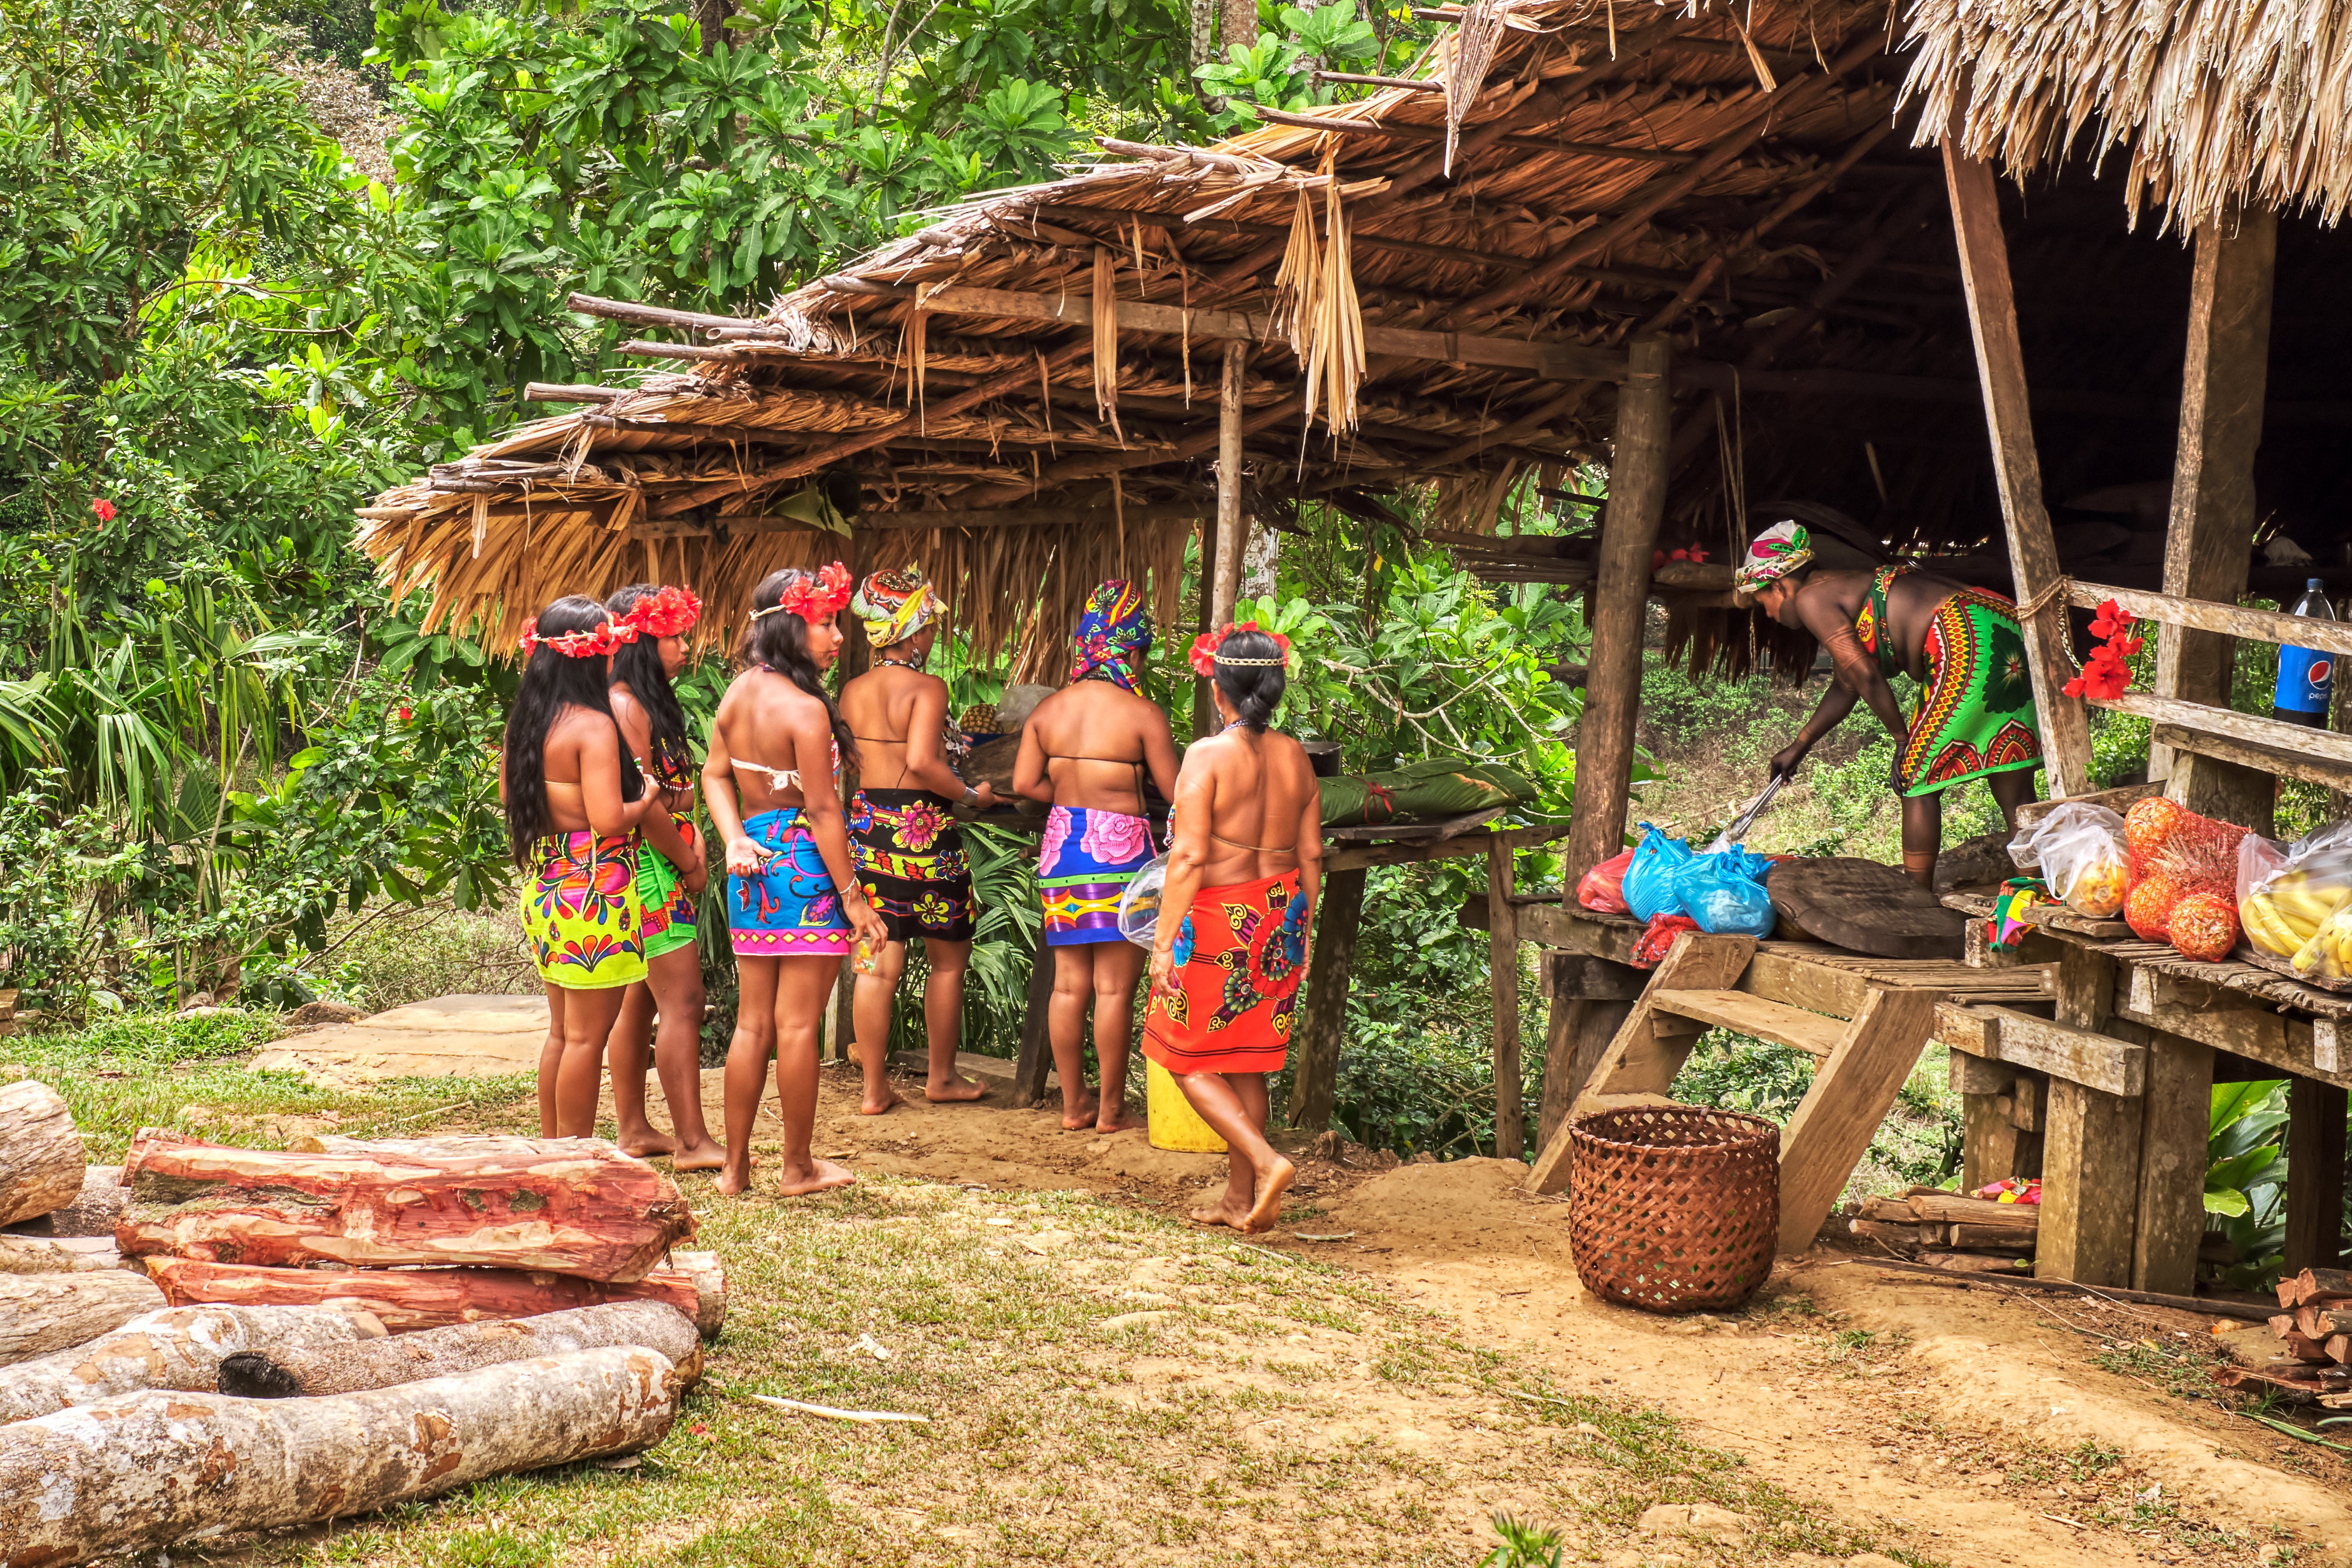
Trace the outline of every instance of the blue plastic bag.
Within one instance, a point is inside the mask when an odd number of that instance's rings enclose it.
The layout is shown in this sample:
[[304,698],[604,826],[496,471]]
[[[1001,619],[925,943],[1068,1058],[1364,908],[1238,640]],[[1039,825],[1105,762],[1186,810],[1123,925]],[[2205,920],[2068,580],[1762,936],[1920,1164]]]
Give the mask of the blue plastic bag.
[[1709,934],[1737,934],[1767,937],[1774,927],[1775,913],[1763,883],[1773,862],[1736,846],[1721,852],[1690,857],[1674,872],[1674,892],[1685,912]]
[[1676,876],[1694,857],[1688,844],[1644,822],[1640,824],[1643,834],[1622,882],[1622,896],[1633,916],[1646,923],[1660,915],[1686,914],[1676,892]]

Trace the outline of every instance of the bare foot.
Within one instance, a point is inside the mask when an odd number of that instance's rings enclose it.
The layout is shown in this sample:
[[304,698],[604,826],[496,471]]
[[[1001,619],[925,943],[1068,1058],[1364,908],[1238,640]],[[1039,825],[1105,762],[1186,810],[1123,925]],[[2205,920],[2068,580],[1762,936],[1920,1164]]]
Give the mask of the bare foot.
[[1297,1175],[1294,1164],[1277,1155],[1272,1170],[1257,1178],[1255,1199],[1240,1228],[1254,1233],[1271,1228],[1278,1218],[1281,1198]]
[[615,1140],[624,1153],[637,1158],[648,1158],[670,1155],[677,1152],[677,1145],[674,1139],[648,1127],[641,1132],[623,1135]]
[[784,1197],[803,1196],[853,1184],[857,1178],[848,1169],[831,1161],[812,1157],[800,1171],[788,1165],[778,1185],[778,1195]]
[[706,1141],[702,1145],[680,1150],[673,1155],[673,1172],[689,1172],[724,1170],[728,1161],[727,1152],[723,1145],[714,1142]]
[[1073,1108],[1066,1100],[1061,1127],[1066,1132],[1091,1129],[1097,1121],[1099,1105],[1098,1097],[1087,1094],[1081,1096],[1077,1108]]
[[881,1088],[879,1097],[870,1090],[863,1096],[858,1111],[859,1114],[870,1116],[883,1114],[902,1103],[901,1097],[886,1082]]
[[1246,1228],[1248,1212],[1228,1195],[1216,1205],[1190,1210],[1187,1215],[1194,1223],[1206,1227],[1225,1226],[1239,1229]]
[[1142,1129],[1146,1126],[1144,1120],[1131,1113],[1123,1103],[1113,1105],[1107,1103],[1102,1114],[1095,1124],[1097,1133],[1108,1134]]
[[739,1196],[750,1191],[751,1181],[748,1158],[740,1169],[730,1164],[722,1165],[715,1185],[717,1191],[724,1196]]
[[980,1100],[987,1094],[987,1087],[980,1082],[951,1073],[943,1078],[935,1078],[927,1082],[925,1095],[927,1101],[935,1103],[965,1103]]

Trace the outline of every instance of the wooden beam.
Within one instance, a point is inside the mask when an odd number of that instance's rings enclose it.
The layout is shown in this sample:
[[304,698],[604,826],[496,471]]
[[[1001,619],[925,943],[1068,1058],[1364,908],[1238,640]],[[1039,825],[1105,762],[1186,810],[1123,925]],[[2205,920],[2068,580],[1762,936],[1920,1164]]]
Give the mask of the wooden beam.
[[1210,618],[1213,629],[1229,624],[1238,593],[1242,559],[1246,547],[1247,525],[1241,501],[1243,455],[1243,397],[1249,349],[1246,341],[1229,339],[1224,349],[1220,389],[1217,452],[1216,551],[1213,605]]
[[1912,1071],[1934,1028],[1937,995],[1925,989],[1874,989],[1817,1072],[1811,1088],[1782,1132],[1780,1251],[1795,1254],[1810,1248]]
[[755,329],[767,325],[761,319],[680,310],[572,292],[567,299],[567,308],[574,312],[640,326],[666,327],[682,329]]
[[[2268,361],[2276,242],[2276,214],[2259,205],[2229,222],[2208,222],[2196,235],[2179,423],[2163,569],[2165,595],[2234,607],[2247,585],[2256,521],[2253,462],[2261,440]],[[2168,780],[2168,795],[2198,811],[2269,833],[2275,790],[2272,780],[2236,762],[2151,746],[2148,778]],[[2207,626],[2173,626],[2158,639],[2155,693],[2161,697],[2228,707],[2234,655],[2231,637]]]
[[2206,1225],[2202,1198],[2210,1138],[2214,1052],[2210,1045],[2175,1036],[2155,1035],[2147,1047],[2147,1091],[2142,1100],[2141,1158],[2131,1278],[2132,1289],[2183,1295],[2193,1295],[2199,1249]]
[[1490,843],[1487,858],[1490,988],[1493,1018],[1492,1068],[1496,1101],[1495,1126],[1496,1157],[1517,1160],[1523,1154],[1525,1138],[1518,984],[1519,942],[1511,896],[1515,886],[1514,853],[1506,844]]
[[2352,1056],[2334,1018],[2307,1019],[2282,1013],[2258,998],[2133,964],[2116,1009],[2122,1018],[2157,1031],[2193,1040],[2280,1072],[2352,1088]]
[[2347,1093],[2339,1086],[2297,1077],[2289,1089],[2288,1176],[2284,1267],[2289,1274],[2306,1269],[2340,1266],[2347,1139]]
[[1291,1125],[1319,1133],[1328,1126],[1335,1108],[1337,1074],[1345,1026],[1346,1003],[1361,915],[1367,872],[1360,867],[1325,874],[1317,915],[1313,954],[1306,981],[1307,996],[1300,1030],[1289,1118]]
[[1667,483],[1666,450],[1671,433],[1671,346],[1663,336],[1636,339],[1631,351],[1632,374],[1620,394],[1610,489],[1597,559],[1587,697],[1576,738],[1577,779],[1564,872],[1570,885],[1592,866],[1616,852],[1622,841],[1637,725],[1643,625],[1654,551],[1664,512]]
[[2137,1045],[1998,1006],[1945,1003],[1938,1016],[1938,1035],[1952,1050],[2043,1072],[2122,1098],[2140,1098],[2147,1089],[2147,1051]]
[[2007,251],[1993,172],[1986,162],[1963,155],[1957,126],[1943,140],[1944,162],[1987,418],[2044,757],[2047,791],[2053,798],[2087,793],[2091,754],[2086,710],[2062,689],[2074,676],[2067,607],[2057,600],[2063,576],[2043,498]]
[[[2294,643],[2352,658],[2352,625],[2243,607],[2234,602],[2215,602],[2169,594],[2074,581],[2069,587],[2067,600],[2077,608],[2095,609],[2109,599],[2135,617],[2216,634],[2273,643]],[[2227,705],[2226,692],[2209,696],[2186,697],[2182,700]]]
[[[2042,1218],[2037,1241],[2035,1276],[2105,1286],[2126,1285],[2132,1266],[2137,1210],[2142,1110],[2129,1099],[2053,1076],[2049,1084],[2044,1133]],[[2103,1029],[2110,1016],[2116,980],[2116,960],[2103,951],[2069,945],[2061,958],[2057,977],[2057,1022],[2073,1030],[2093,1033]]]
[[[969,530],[1099,525],[1108,528],[1120,519],[1112,507],[1089,506],[1012,508],[940,509],[900,513],[861,512],[855,519],[856,529],[906,530],[950,529]],[[1125,507],[1123,521],[1129,526],[1193,520],[1202,509],[1197,501]]]
[[[1441,127],[1394,124],[1365,120],[1346,119],[1326,114],[1307,114],[1259,106],[1253,110],[1258,120],[1269,124],[1330,133],[1365,135],[1398,141],[1442,144],[1445,133]],[[1500,137],[1496,144],[1508,149],[1612,158],[1632,162],[1681,164],[1696,161],[1698,152],[1559,140],[1536,134],[1512,134]],[[1365,243],[1362,235],[1350,234],[1350,244]]]
[[2276,763],[2276,772],[2339,787],[2352,773],[2352,736],[2293,725],[2231,709],[2129,691],[2115,698],[2090,698],[2091,706],[2143,717],[2173,732],[2169,743],[2179,749],[2203,748],[2203,737],[2210,737],[2216,747],[2230,746],[2242,759]]
[[557,403],[602,403],[627,395],[636,389],[579,384],[529,382],[524,392],[525,401]]

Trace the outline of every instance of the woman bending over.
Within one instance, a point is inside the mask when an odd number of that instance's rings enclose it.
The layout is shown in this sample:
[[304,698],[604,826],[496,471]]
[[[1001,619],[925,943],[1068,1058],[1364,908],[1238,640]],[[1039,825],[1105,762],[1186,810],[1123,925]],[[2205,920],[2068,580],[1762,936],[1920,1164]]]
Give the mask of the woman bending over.
[[995,802],[990,787],[970,788],[956,774],[951,749],[963,747],[963,735],[948,723],[948,684],[922,669],[937,638],[944,602],[919,570],[870,574],[852,603],[876,655],[873,669],[844,685],[839,705],[860,748],[864,769],[847,814],[851,855],[865,892],[889,933],[876,972],[856,977],[855,1021],[864,1081],[863,1114],[880,1114],[899,1103],[888,1082],[886,1059],[892,1007],[911,937],[921,937],[929,968],[924,998],[929,1051],[926,1098],[933,1103],[976,1101],[984,1090],[956,1072],[964,980],[976,924],[971,870],[960,830],[950,814],[956,803],[982,809]]
[[520,913],[550,1005],[551,1029],[540,1058],[538,1084],[542,1136],[592,1136],[604,1048],[628,987],[646,978],[642,904],[637,890],[635,830],[656,800],[622,739],[608,697],[611,654],[636,635],[592,599],[567,595],[543,610],[521,642],[527,658],[505,733],[499,773],[512,860],[526,874]]
[[1322,850],[1318,789],[1304,749],[1294,738],[1266,729],[1286,688],[1286,643],[1246,624],[1196,641],[1193,667],[1210,678],[1222,731],[1189,748],[1175,792],[1170,861],[1150,963],[1152,991],[1145,1023],[1144,1053],[1171,1072],[1198,1114],[1230,1145],[1229,1186],[1219,1204],[1191,1212],[1195,1222],[1257,1232],[1273,1226],[1296,1170],[1266,1143],[1267,1076],[1284,1066],[1319,885]]
[[786,1145],[779,1193],[796,1196],[850,1183],[851,1172],[810,1152],[816,1100],[820,1022],[854,933],[877,948],[888,936],[853,874],[836,777],[841,757],[855,747],[821,681],[843,643],[835,618],[850,596],[846,570],[836,562],[818,573],[790,568],[772,573],[756,587],[740,658],[745,666],[719,702],[703,773],[704,796],[726,848],[728,919],[739,971],[738,1020],[725,1071],[726,1161],[717,1184],[722,1194],[743,1193],[751,1183],[750,1142],[771,1053]]
[[[659,802],[644,819],[636,881],[643,909],[648,979],[627,988],[610,1042],[609,1055],[619,1146],[635,1156],[670,1155],[677,1170],[714,1170],[724,1165],[724,1150],[709,1137],[700,1102],[699,1046],[704,1001],[696,926],[697,904],[708,879],[702,846],[694,821],[696,768],[683,715],[671,684],[687,661],[684,635],[699,620],[700,601],[682,588],[639,584],[621,590],[606,601],[607,608],[638,633],[614,655],[609,695],[614,718],[638,769],[653,780]],[[645,1088],[649,1043],[676,1137],[656,1132],[646,1118]]]

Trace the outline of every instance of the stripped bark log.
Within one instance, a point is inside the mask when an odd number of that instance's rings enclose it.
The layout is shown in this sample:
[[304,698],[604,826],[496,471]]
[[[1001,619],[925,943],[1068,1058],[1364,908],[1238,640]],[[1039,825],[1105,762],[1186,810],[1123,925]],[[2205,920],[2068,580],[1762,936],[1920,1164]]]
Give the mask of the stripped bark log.
[[0,1428],[0,1568],[30,1568],[168,1546],[188,1537],[288,1526],[370,1511],[442,1493],[483,1478],[645,1448],[664,1437],[676,1416],[678,1375],[665,1356],[639,1346],[574,1352],[386,1389],[320,1399],[256,1401],[215,1395],[146,1390]]
[[282,1307],[245,1308],[209,1306],[149,1312],[84,1344],[0,1370],[0,1424],[24,1420],[146,1388],[211,1393],[216,1385],[224,1358],[264,1343],[279,1354],[297,1354],[358,1340],[383,1339],[387,1332],[378,1319],[364,1311]]
[[318,1147],[280,1153],[226,1147],[148,1129],[135,1140],[124,1172],[133,1200],[116,1230],[125,1257],[162,1255],[271,1267],[324,1260],[358,1266],[463,1265],[551,1271],[615,1282],[640,1280],[673,1244],[694,1234],[692,1213],[671,1179],[604,1141],[481,1137],[372,1143],[342,1139],[314,1140]]
[[0,1086],[0,1226],[14,1225],[64,1207],[80,1195],[86,1166],[82,1144],[64,1099],[47,1085],[32,1079]]
[[395,1333],[462,1323],[527,1316],[618,1301],[658,1300],[694,1318],[706,1334],[715,1334],[723,1315],[723,1282],[707,1305],[693,1276],[677,1269],[656,1270],[635,1283],[602,1282],[551,1273],[486,1269],[298,1270],[154,1258],[146,1266],[172,1304],[315,1305],[353,1301],[373,1312]]
[[0,1274],[0,1367],[84,1343],[166,1303],[156,1285],[133,1272],[118,1269],[101,1271],[23,1276]]
[[572,1351],[635,1344],[657,1351],[674,1364],[688,1385],[700,1375],[700,1344],[694,1323],[672,1306],[660,1301],[629,1301],[562,1311],[519,1320],[457,1324],[364,1343],[338,1343],[309,1346],[273,1344],[228,1355],[218,1366],[217,1389],[221,1394],[259,1398],[333,1396],[478,1371],[484,1367]]
[[114,1258],[95,1256],[37,1238],[0,1235],[0,1274],[30,1275],[102,1270],[120,1267]]

